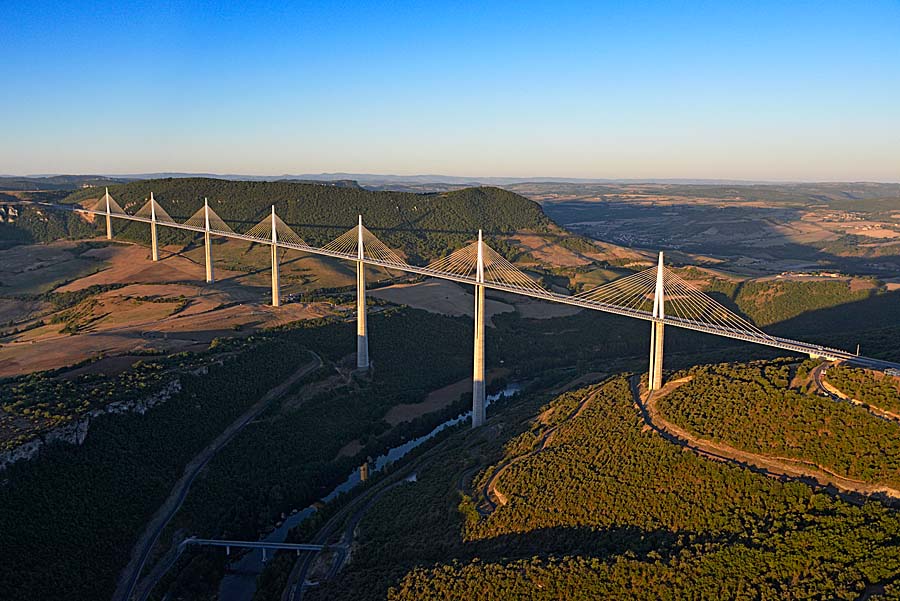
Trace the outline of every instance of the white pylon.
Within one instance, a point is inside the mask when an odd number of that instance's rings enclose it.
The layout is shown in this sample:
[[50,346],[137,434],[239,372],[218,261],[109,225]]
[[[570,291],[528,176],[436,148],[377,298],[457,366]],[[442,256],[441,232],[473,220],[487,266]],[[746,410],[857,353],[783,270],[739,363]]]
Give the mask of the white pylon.
[[476,428],[484,424],[486,415],[485,408],[485,381],[484,358],[484,306],[485,302],[484,291],[484,267],[482,231],[479,229],[477,251],[475,297],[474,324],[473,382],[472,428]]
[[155,202],[153,193],[151,190],[150,196],[151,218],[151,257],[153,262],[159,261],[157,230],[157,220],[155,208]]
[[210,223],[208,202],[207,198],[204,198],[204,207],[205,229],[204,235],[205,251],[206,281],[208,283],[214,282],[214,271],[211,247]]
[[280,306],[279,286],[278,257],[277,237],[275,208],[272,204],[271,223],[271,240],[272,278],[271,282],[272,290],[272,306],[276,307]]
[[[649,391],[657,390],[662,387],[663,375],[664,322],[653,320],[651,324],[651,341],[648,383]],[[663,252],[660,252],[657,270],[657,276],[653,307],[653,317],[661,320],[665,318],[664,277],[664,263]]]
[[357,267],[357,369],[368,369],[369,363],[367,332],[366,295],[365,273],[362,218],[360,214],[358,226],[358,247],[356,267]]
[[107,237],[108,241],[112,239],[112,224],[111,220],[110,199],[108,192],[108,188],[105,188],[106,219]]

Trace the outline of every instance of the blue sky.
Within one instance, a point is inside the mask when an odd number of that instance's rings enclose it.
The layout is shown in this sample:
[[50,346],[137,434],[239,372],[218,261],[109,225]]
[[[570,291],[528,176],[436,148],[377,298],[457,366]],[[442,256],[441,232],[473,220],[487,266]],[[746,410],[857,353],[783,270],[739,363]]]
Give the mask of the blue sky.
[[0,1],[0,72],[7,87],[1,97],[0,173],[123,173],[173,171],[266,174],[323,172],[635,178],[708,178],[900,181],[900,2],[489,2],[416,3],[18,2]]

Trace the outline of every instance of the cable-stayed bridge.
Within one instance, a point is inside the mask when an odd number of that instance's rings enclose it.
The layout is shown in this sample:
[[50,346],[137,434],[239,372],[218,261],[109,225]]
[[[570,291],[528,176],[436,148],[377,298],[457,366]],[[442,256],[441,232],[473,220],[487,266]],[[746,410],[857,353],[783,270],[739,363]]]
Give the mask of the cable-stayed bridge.
[[357,270],[357,367],[365,370],[369,365],[365,296],[365,265],[469,284],[475,286],[475,324],[473,374],[473,426],[478,427],[484,420],[484,290],[491,289],[633,318],[651,322],[650,374],[649,385],[651,390],[662,387],[664,326],[672,326],[832,360],[849,360],[874,368],[897,367],[892,363],[858,356],[843,350],[772,336],[720,304],[665,267],[661,252],[658,265],[574,295],[560,294],[546,289],[487,245],[479,232],[476,241],[424,266],[412,265],[368,230],[360,217],[359,224],[322,247],[313,247],[278,217],[273,206],[272,213],[244,233],[237,233],[206,204],[182,224],[174,220],[151,194],[146,204],[134,214],[127,213],[107,191],[95,207],[89,208],[43,203],[32,203],[43,207],[69,210],[106,219],[107,239],[113,239],[113,219],[143,222],[150,226],[152,261],[159,261],[157,230],[159,225],[204,234],[207,283],[214,281],[211,237],[222,237],[271,246],[272,306],[279,306],[279,256],[281,250],[293,250],[355,262]]

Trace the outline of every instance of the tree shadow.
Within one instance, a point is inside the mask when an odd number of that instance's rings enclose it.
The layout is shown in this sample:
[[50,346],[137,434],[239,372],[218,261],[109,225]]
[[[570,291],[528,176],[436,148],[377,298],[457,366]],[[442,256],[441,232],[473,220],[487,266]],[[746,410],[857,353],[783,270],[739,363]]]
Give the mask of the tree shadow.
[[361,557],[389,554],[391,562],[374,561],[344,572],[336,584],[340,587],[349,585],[350,590],[360,585],[360,577],[368,580],[367,586],[383,587],[383,598],[387,593],[387,589],[397,584],[409,571],[477,561],[483,563],[508,563],[520,560],[548,560],[564,557],[582,557],[596,559],[604,562],[626,557],[631,560],[668,563],[687,548],[701,548],[712,543],[728,543],[742,540],[741,535],[720,533],[716,534],[660,529],[647,530],[636,526],[584,527],[540,527],[524,532],[507,533],[475,541],[435,541],[423,546],[403,541],[391,541],[376,551],[365,548],[369,541],[362,540]]
[[706,534],[683,532],[678,533],[664,529],[646,530],[636,526],[616,526],[612,527],[558,527],[540,528],[519,533],[509,533],[463,543],[456,558],[461,560],[501,558],[505,560],[530,558],[536,556],[571,555],[584,555],[602,558],[627,554],[637,557],[644,557],[652,551],[665,557],[668,551],[673,552],[679,550],[688,539],[695,542],[711,542],[723,538]]

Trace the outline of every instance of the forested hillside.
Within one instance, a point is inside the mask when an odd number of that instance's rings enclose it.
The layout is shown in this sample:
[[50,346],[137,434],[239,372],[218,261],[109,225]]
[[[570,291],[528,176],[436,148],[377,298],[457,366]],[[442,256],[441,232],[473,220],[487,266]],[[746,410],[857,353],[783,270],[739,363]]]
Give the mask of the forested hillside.
[[35,176],[0,176],[0,190],[28,191],[41,190],[57,190],[64,191],[80,187],[84,185],[99,186],[116,184],[127,182],[127,178],[112,177],[97,175],[58,175],[45,177]]
[[34,206],[15,204],[18,216],[10,222],[0,222],[0,250],[19,244],[44,243],[67,238],[82,238],[95,236],[97,232],[95,225],[84,220],[81,216],[67,211],[51,210]]
[[[182,390],[144,414],[128,413],[101,416],[93,422],[83,445],[54,444],[46,446],[34,460],[14,464],[4,472],[0,495],[0,548],[10,552],[0,563],[0,597],[5,600],[108,599],[131,548],[146,523],[181,474],[187,461],[247,408],[298,369],[320,355],[324,363],[307,381],[338,380],[306,398],[297,398],[298,383],[210,463],[175,522],[192,534],[255,538],[283,512],[308,505],[345,478],[368,455],[377,456],[387,448],[428,431],[447,417],[437,412],[394,427],[382,419],[395,404],[421,402],[427,392],[463,378],[471,370],[466,351],[472,343],[466,319],[439,316],[416,310],[394,310],[373,314],[370,319],[374,368],[371,379],[344,379],[334,368],[353,346],[355,327],[341,320],[309,321],[247,339],[221,340],[209,351],[199,355],[181,354],[168,358],[148,358],[147,362],[117,377],[98,375],[59,382],[47,373],[13,381],[4,403],[32,403],[39,408],[48,394],[65,393],[78,406],[114,396],[114,385],[128,385],[127,393],[136,399],[154,388],[157,371],[168,367],[167,377],[175,377],[173,364],[184,364],[177,374]],[[222,556],[201,554],[197,561],[208,569],[211,555],[221,568]],[[358,440],[357,451],[340,455],[341,448]],[[441,340],[441,345],[422,346],[431,336]]]
[[[634,405],[627,379],[618,377],[603,385],[566,394],[541,409],[533,408],[524,432],[515,413],[494,418],[494,425],[503,433],[499,440],[447,446],[446,452],[418,470],[417,481],[391,490],[364,517],[352,560],[336,581],[309,591],[309,599],[349,600],[506,599],[589,600],[611,598],[803,598],[856,599],[873,584],[891,580],[900,569],[900,551],[891,543],[900,533],[900,521],[895,512],[874,501],[857,506],[798,482],[782,481],[700,457],[648,430]],[[510,464],[495,483],[507,501],[492,511],[475,510],[484,483],[506,463]],[[461,497],[453,492],[482,453],[491,461]]]
[[829,368],[827,372],[827,380],[849,397],[878,408],[894,412],[900,412],[900,378],[888,375],[882,372],[853,367],[845,364],[839,364]]
[[674,422],[703,438],[724,442],[746,451],[812,462],[845,477],[865,482],[900,488],[900,444],[897,424],[872,416],[863,408],[789,387],[795,372],[789,360],[703,366],[689,370],[694,379],[659,399],[660,411]]
[[[294,357],[300,348],[290,341],[267,338],[223,344],[209,353],[217,359],[205,372],[179,374],[181,390],[170,399],[141,415],[133,412],[97,417],[81,447],[59,443],[46,446],[37,458],[7,467],[0,490],[0,548],[4,549],[0,570],[1,595],[4,600],[107,599],[112,595],[115,579],[127,560],[131,546],[182,471],[186,462],[258,398],[297,368]],[[98,377],[73,381],[82,397],[111,392],[107,383],[115,378]],[[181,357],[189,368],[197,366],[186,356]]]
[[844,281],[812,281],[808,282],[772,281],[750,281],[741,286],[734,298],[736,303],[758,326],[763,327],[787,320],[808,312],[863,300],[880,291],[875,286],[855,287]]
[[[438,194],[418,194],[395,192],[374,192],[363,189],[281,181],[271,182],[236,181],[202,178],[179,178],[140,181],[108,188],[110,193],[127,212],[133,213],[146,203],[151,193],[176,220],[184,221],[202,206],[206,197],[214,211],[236,231],[245,231],[266,217],[274,206],[279,216],[310,244],[323,245],[356,224],[358,215],[362,215],[365,225],[388,244],[403,251],[413,260],[438,256],[457,248],[473,238],[480,228],[491,236],[525,230],[546,231],[551,223],[538,204],[511,192],[491,187],[471,188]],[[121,236],[149,242],[149,231],[145,224],[121,224]],[[102,195],[102,190],[95,188],[75,192],[64,200],[68,203],[88,203]],[[184,238],[187,234],[163,229],[162,244]]]

